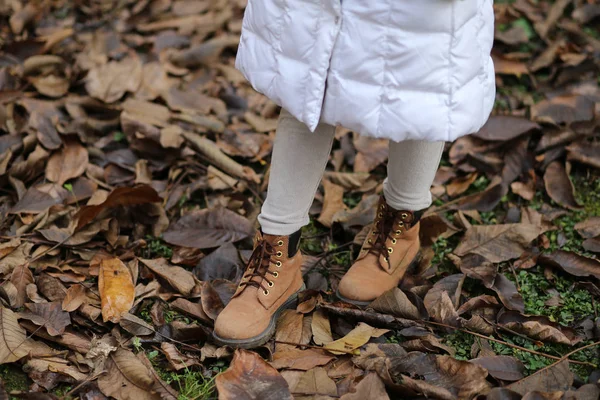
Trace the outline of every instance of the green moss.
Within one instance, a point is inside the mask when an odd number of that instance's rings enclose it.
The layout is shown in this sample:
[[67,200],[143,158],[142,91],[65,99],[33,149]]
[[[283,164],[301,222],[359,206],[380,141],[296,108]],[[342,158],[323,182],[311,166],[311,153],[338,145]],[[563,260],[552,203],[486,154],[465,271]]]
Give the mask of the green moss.
[[152,258],[163,257],[169,259],[172,257],[173,252],[171,247],[165,242],[161,238],[149,236],[146,237],[147,243],[147,248],[144,250],[146,258]]
[[311,219],[310,223],[306,226],[302,228],[302,232],[301,249],[304,253],[311,254],[318,254],[322,253],[323,249],[321,241],[322,237],[322,234],[326,232],[326,230],[318,227],[316,223]]
[[443,339],[445,344],[449,346],[455,350],[455,358],[461,360],[468,360],[472,359],[471,354],[471,349],[475,341],[475,337],[472,335],[460,331],[456,331],[447,335]]
[[5,389],[7,392],[16,391],[28,391],[31,382],[26,373],[22,370],[18,364],[4,364],[0,366],[0,378],[4,384]]
[[[518,271],[518,279],[520,288],[520,292],[524,301],[526,314],[539,315],[547,316],[552,321],[570,327],[573,323],[594,314],[592,295],[588,291],[574,288],[577,278],[564,274],[557,274],[551,282],[545,277],[541,268],[536,268],[531,270],[522,270]],[[553,295],[550,289],[556,290],[560,297],[562,304],[558,306],[549,306],[545,304]],[[512,274],[505,274],[508,278],[514,281]]]

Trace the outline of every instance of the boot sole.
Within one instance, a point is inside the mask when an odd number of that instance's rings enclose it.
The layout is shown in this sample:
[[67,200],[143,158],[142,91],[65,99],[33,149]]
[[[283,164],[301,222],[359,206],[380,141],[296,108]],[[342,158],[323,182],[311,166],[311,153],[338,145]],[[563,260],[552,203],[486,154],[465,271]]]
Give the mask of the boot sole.
[[[368,301],[362,301],[350,299],[345,297],[340,294],[339,289],[336,289],[336,297],[340,300],[363,308],[367,306],[372,303],[375,299]],[[420,251],[419,251],[411,262],[407,269],[405,274],[414,271],[422,259],[422,255]],[[401,280],[397,283],[400,284]]]
[[249,349],[258,347],[268,342],[275,332],[277,320],[280,315],[284,310],[296,307],[298,302],[298,294],[306,289],[304,282],[302,287],[288,298],[277,310],[271,317],[267,329],[258,335],[245,339],[228,339],[219,337],[213,330],[212,338],[218,345],[225,346],[229,346],[234,348]]

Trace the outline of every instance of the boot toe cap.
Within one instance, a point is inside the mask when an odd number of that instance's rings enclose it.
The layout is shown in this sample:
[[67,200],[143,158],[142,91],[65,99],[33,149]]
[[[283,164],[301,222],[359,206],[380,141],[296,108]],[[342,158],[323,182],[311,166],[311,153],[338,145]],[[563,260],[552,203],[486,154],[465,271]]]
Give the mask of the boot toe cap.
[[261,318],[254,315],[249,315],[254,313],[249,313],[242,310],[234,310],[226,307],[218,316],[215,321],[214,330],[215,335],[223,339],[234,340],[241,340],[250,339],[264,332],[268,327],[270,321],[269,318]]
[[341,295],[346,298],[352,300],[364,302],[368,302],[374,300],[382,294],[385,290],[382,280],[375,277],[362,274],[353,273],[352,268],[342,279],[338,287],[338,290]]

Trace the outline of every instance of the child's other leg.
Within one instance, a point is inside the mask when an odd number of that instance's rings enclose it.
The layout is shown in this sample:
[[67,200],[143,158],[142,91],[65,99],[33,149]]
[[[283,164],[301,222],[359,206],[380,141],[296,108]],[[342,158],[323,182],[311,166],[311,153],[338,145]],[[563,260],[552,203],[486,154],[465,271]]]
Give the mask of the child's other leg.
[[431,202],[430,188],[440,161],[444,146],[443,142],[406,141],[401,143],[389,142],[388,178],[384,181],[384,195],[380,200],[375,221],[365,241],[357,260],[339,283],[337,294],[342,300],[362,306],[367,305],[385,292],[397,286],[411,265],[417,260],[420,248],[419,233],[420,228],[418,211],[430,206]]
[[429,207],[432,202],[430,189],[440,162],[444,147],[444,142],[409,141],[395,142],[389,142],[388,176],[384,182],[384,196],[388,205],[397,210],[403,210],[418,211]]
[[335,126],[320,123],[315,132],[310,132],[306,125],[294,118],[290,113],[282,109],[273,148],[267,197],[264,203],[258,219],[264,233],[274,235],[290,235],[309,223],[308,211],[312,204],[317,189],[327,164],[335,132]]

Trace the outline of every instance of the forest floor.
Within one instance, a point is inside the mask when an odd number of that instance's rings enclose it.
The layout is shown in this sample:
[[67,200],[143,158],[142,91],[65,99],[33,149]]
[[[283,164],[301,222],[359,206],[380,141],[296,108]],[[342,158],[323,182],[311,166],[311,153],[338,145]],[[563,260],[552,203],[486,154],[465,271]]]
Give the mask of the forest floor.
[[281,315],[273,341],[249,352],[216,346],[211,340],[213,322],[235,291],[251,252],[256,219],[265,196],[278,107],[252,89],[233,66],[246,0],[60,0],[38,1],[10,0],[0,3],[0,373],[0,398],[165,399],[463,399],[600,399],[600,322],[597,305],[600,295],[600,6],[592,0],[495,1],[496,39],[492,56],[496,69],[497,95],[493,115],[482,131],[447,144],[432,190],[435,201],[422,217],[422,260],[416,270],[364,310],[339,301],[333,296],[343,273],[351,266],[374,215],[386,169],[387,141],[364,138],[339,127],[327,171],[311,210],[311,223],[303,229],[304,276],[307,287],[297,308]]

